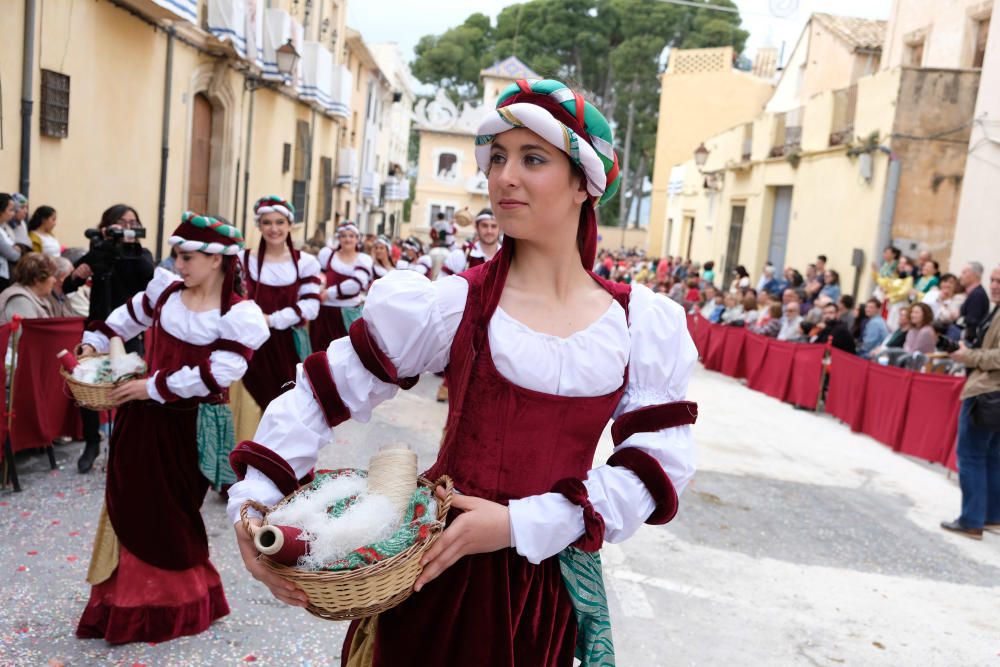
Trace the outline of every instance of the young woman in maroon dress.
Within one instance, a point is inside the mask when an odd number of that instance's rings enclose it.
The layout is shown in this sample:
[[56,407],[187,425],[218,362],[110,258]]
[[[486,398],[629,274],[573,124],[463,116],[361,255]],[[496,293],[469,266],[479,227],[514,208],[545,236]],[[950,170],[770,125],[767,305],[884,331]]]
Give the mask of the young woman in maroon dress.
[[[397,607],[352,625],[342,653],[344,666],[465,665],[570,667],[578,651],[586,665],[609,664],[613,651],[597,551],[604,541],[622,542],[644,523],[663,524],[675,516],[680,492],[693,474],[691,426],[697,407],[683,400],[696,355],[681,307],[644,287],[610,283],[592,274],[597,237],[595,206],[611,197],[619,184],[610,128],[601,114],[563,83],[519,81],[501,94],[498,109],[483,121],[476,142],[477,161],[488,176],[490,198],[506,239],[496,260],[432,283],[408,271],[395,271],[372,286],[363,318],[352,326],[351,335],[305,361],[297,386],[270,405],[253,442],[240,444],[232,457],[247,473],[229,492],[232,521],[247,498],[273,505],[309,471],[337,425],[349,418],[367,422],[373,407],[411,385],[419,373],[445,371],[452,392],[444,442],[427,476],[451,475],[458,491],[447,530],[427,554],[413,595]],[[305,606],[305,594],[257,563],[252,543],[237,523],[237,539],[247,567],[280,601]],[[594,454],[603,429],[613,417],[614,454],[594,468]]]
[[105,503],[112,533],[110,546],[103,540],[97,541],[88,581],[94,585],[76,632],[80,638],[103,638],[110,643],[159,642],[200,632],[229,611],[218,573],[209,560],[208,540],[199,510],[210,483],[199,470],[200,405],[226,402],[226,388],[245,373],[249,359],[268,337],[267,325],[258,305],[239,296],[237,255],[244,245],[239,230],[211,218],[187,214],[169,240],[179,251],[176,262],[177,275],[158,268],[147,288],[86,332],[79,351],[108,351],[110,336],[129,340],[148,328],[154,332],[149,356],[149,378],[125,383],[112,392],[112,399],[124,402],[118,409],[110,443]]
[[276,195],[257,200],[254,209],[257,223],[262,235],[262,243],[256,253],[247,248],[242,256],[249,298],[255,301],[266,315],[271,333],[270,338],[255,354],[243,379],[244,386],[262,410],[294,380],[296,367],[311,351],[305,324],[316,319],[319,311],[320,265],[313,256],[294,249],[291,238],[291,230],[294,223],[294,206]]
[[371,281],[373,265],[372,257],[358,250],[359,230],[353,222],[345,222],[338,225],[335,244],[324,248],[319,252],[318,259],[322,271],[324,285],[321,294],[321,305],[318,318],[310,325],[310,338],[314,352],[326,350],[332,340],[346,336],[350,325],[361,316],[363,296]]

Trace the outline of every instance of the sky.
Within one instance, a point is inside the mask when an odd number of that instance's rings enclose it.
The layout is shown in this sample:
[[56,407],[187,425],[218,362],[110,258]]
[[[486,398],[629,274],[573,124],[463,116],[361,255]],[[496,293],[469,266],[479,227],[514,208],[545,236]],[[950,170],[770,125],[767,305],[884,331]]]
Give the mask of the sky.
[[[461,24],[468,15],[478,11],[495,18],[502,8],[517,3],[512,0],[424,0],[417,2],[410,0],[348,0],[348,24],[360,31],[368,43],[397,42],[408,62],[413,59],[413,49],[419,39],[426,34],[438,34],[453,26]],[[822,12],[876,19],[887,19],[891,6],[891,0],[734,0],[740,11],[744,29],[750,32],[746,53],[751,56],[759,46],[772,45],[781,48],[784,43],[784,55],[788,56],[811,12]],[[771,5],[783,7],[798,7],[786,18],[777,18],[768,11]]]

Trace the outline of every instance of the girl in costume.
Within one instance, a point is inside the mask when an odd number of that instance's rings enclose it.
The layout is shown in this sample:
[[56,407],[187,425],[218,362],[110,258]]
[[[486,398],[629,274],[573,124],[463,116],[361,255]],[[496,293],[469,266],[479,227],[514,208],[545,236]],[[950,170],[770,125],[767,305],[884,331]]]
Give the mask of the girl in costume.
[[[478,132],[475,152],[506,240],[495,260],[443,280],[427,282],[406,271],[393,272],[373,287],[362,319],[326,353],[313,354],[301,367],[298,385],[269,406],[253,443],[241,443],[232,457],[247,473],[231,490],[229,512],[235,523],[241,503],[250,498],[273,505],[316,463],[318,450],[330,440],[330,430],[349,418],[368,421],[373,407],[412,385],[419,373],[445,371],[452,392],[444,441],[427,477],[450,474],[458,491],[448,528],[426,555],[413,595],[397,607],[352,625],[343,650],[344,665],[412,665],[571,666],[576,652],[586,665],[613,664],[613,650],[597,551],[604,541],[621,542],[646,523],[665,524],[677,511],[678,496],[693,474],[693,446],[689,427],[696,419],[696,406],[683,400],[697,355],[681,307],[641,285],[616,284],[593,275],[597,233],[595,207],[611,198],[620,184],[610,125],[596,109],[559,81],[520,81],[506,89]],[[237,540],[248,569],[282,601],[302,606],[306,595],[256,562],[252,543],[237,524]],[[615,451],[605,464],[591,468],[600,433],[612,417]]]
[[385,276],[389,272],[395,269],[392,259],[392,243],[388,237],[381,235],[376,238],[373,247],[373,281]]
[[396,265],[396,269],[413,271],[423,276],[430,278],[433,271],[433,261],[429,255],[424,254],[423,244],[416,236],[410,236],[402,242],[401,246],[402,250],[401,256]]
[[331,247],[325,247],[319,252],[318,259],[323,271],[325,285],[321,293],[321,308],[318,316],[310,327],[311,348],[317,351],[326,350],[331,341],[347,335],[349,326],[361,316],[363,295],[371,280],[373,264],[371,256],[358,251],[359,229],[354,223],[349,221],[340,224],[337,229],[335,244]]
[[179,250],[176,266],[180,276],[158,268],[146,289],[112,312],[106,321],[94,321],[84,336],[79,352],[107,352],[112,335],[127,340],[150,328],[153,344],[148,352],[149,378],[123,383],[111,395],[120,402],[110,443],[106,497],[87,581],[94,585],[77,629],[79,638],[101,638],[113,643],[140,641],[158,642],[200,632],[229,611],[218,573],[210,562],[205,528],[199,511],[209,484],[199,469],[199,439],[221,419],[216,407],[226,403],[226,388],[245,373],[252,354],[270,335],[261,308],[238,295],[238,255],[244,244],[238,229],[211,218],[187,213],[168,241]]
[[319,312],[320,265],[314,256],[295,250],[290,234],[294,221],[294,205],[279,197],[270,196],[259,199],[253,207],[263,243],[255,254],[247,248],[242,255],[249,298],[255,301],[265,314],[271,331],[270,338],[254,356],[243,380],[244,386],[263,411],[282,391],[284,386],[295,379],[295,368],[311,351],[305,326],[307,322],[315,320]]

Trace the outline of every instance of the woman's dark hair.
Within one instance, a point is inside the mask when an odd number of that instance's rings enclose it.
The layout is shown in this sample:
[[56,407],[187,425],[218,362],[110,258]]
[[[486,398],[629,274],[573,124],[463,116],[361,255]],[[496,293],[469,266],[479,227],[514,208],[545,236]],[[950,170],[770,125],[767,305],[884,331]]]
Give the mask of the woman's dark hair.
[[133,207],[123,204],[117,204],[105,210],[101,217],[99,228],[103,230],[113,225],[118,224],[120,220],[127,212],[131,211],[136,217],[137,222],[140,227],[142,226],[141,219],[137,211]]
[[710,260],[704,263],[704,268],[707,272],[714,269],[714,260]]
[[746,269],[743,265],[739,265],[733,270],[740,278],[749,277],[749,275]]
[[55,215],[56,211],[53,207],[44,205],[37,207],[28,222],[28,231],[35,231],[40,228],[44,221]]
[[0,213],[4,212],[12,199],[12,196],[8,193],[0,193]]
[[832,269],[828,269],[828,271],[831,275],[833,279],[830,284],[836,285],[840,283],[840,277],[837,271]]
[[900,258],[901,254],[901,250],[894,246],[888,246],[886,249],[890,251],[897,262]]
[[14,281],[27,287],[43,281],[52,276],[56,275],[58,268],[53,258],[41,253],[30,252],[23,256],[14,267],[13,276]]

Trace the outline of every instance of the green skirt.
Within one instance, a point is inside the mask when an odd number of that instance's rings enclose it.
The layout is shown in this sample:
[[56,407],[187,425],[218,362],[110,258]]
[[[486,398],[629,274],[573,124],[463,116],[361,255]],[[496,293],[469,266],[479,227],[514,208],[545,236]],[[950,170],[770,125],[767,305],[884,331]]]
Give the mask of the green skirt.
[[235,447],[235,431],[232,413],[227,404],[200,404],[197,423],[197,441],[199,457],[199,469],[216,491],[222,491],[224,486],[231,485],[238,480],[229,463],[229,455]]

